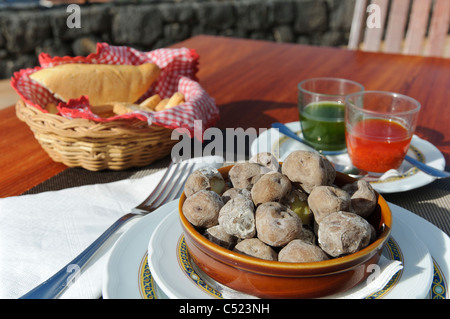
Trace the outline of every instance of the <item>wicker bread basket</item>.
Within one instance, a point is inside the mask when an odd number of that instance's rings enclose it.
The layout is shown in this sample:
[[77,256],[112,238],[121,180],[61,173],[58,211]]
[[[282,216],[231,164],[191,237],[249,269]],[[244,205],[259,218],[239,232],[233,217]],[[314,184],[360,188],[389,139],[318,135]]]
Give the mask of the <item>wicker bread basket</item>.
[[[195,51],[187,48],[171,49],[159,49],[148,52],[141,52],[128,47],[112,46],[105,43],[97,43],[97,52],[85,57],[52,57],[41,52],[39,59],[41,66],[16,72],[11,81],[13,87],[21,98],[16,105],[16,116],[28,125],[43,148],[54,161],[62,163],[70,167],[80,167],[93,171],[108,169],[119,170],[147,165],[170,154],[172,148],[179,139],[171,140],[172,130],[183,130],[188,132],[191,137],[199,137],[203,132],[196,133],[195,122],[200,120],[204,130],[214,124],[219,116],[219,111],[213,100],[204,90],[196,79],[198,56]],[[85,96],[65,102],[56,99],[49,91],[28,77],[37,70],[65,63],[122,64],[138,65],[146,62],[155,63],[160,67],[161,71],[158,79],[141,98],[142,99],[157,93],[164,99],[178,91],[184,94],[185,100],[182,104],[159,112],[144,112],[138,111],[107,118],[100,118],[90,110],[88,101]],[[51,103],[58,106],[58,114],[49,113],[45,107]]]
[[23,121],[29,126],[38,142],[54,161],[62,163],[70,167],[82,167],[88,170],[95,171],[106,169],[117,170],[122,170],[132,167],[138,167],[148,165],[155,161],[168,155],[177,140],[171,140],[171,129],[153,125],[149,126],[147,122],[136,119],[127,119],[101,123],[85,119],[68,119],[61,116],[49,113],[45,113],[34,107],[26,105],[21,99],[16,105],[16,113],[19,119]]

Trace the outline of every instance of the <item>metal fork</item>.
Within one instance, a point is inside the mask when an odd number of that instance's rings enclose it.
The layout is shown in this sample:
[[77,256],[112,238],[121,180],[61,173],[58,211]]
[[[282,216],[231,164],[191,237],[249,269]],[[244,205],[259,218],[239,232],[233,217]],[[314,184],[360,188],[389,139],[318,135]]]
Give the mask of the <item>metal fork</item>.
[[129,213],[121,217],[112,225],[97,239],[79,255],[54,275],[18,299],[48,299],[57,298],[70,284],[71,280],[74,276],[73,270],[81,271],[86,264],[105,242],[121,227],[128,221],[139,216],[144,216],[152,212],[162,205],[180,196],[183,190],[185,180],[192,172],[195,166],[195,163],[188,161],[177,163],[171,162],[164,175],[154,190],[142,203],[137,206]]

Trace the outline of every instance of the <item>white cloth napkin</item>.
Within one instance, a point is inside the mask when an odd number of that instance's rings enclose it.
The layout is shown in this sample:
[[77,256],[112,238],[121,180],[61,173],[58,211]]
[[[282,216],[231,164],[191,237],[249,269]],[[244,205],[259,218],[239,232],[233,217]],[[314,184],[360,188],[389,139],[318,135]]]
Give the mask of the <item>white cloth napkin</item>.
[[402,261],[392,260],[388,259],[382,255],[381,255],[378,263],[372,267],[374,269],[368,269],[372,271],[372,272],[366,280],[355,287],[342,293],[333,295],[327,298],[340,299],[363,299],[379,291],[385,287],[391,279],[397,272],[403,268]]
[[[121,216],[127,213],[147,197],[161,179],[165,170],[140,178],[133,178],[112,183],[83,186],[31,195],[18,196],[0,199],[0,299],[15,299],[23,295],[65,266],[88,246]],[[81,298],[86,299],[99,298],[101,294],[103,271],[110,251],[114,243],[136,220],[131,220],[115,235],[104,246],[88,264],[81,276],[73,277],[72,283],[59,298]],[[224,163],[222,157],[211,156],[194,159],[197,168],[208,166],[221,167]],[[68,270],[75,275],[74,268]]]

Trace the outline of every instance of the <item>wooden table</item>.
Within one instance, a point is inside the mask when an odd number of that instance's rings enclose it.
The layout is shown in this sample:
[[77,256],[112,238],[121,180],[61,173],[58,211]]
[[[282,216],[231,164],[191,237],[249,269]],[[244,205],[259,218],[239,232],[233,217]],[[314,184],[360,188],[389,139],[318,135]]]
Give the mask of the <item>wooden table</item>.
[[[194,48],[200,56],[200,62],[198,75],[200,83],[215,100],[220,109],[221,118],[217,124],[219,128],[235,127],[248,128],[269,128],[272,122],[290,122],[299,120],[296,105],[297,93],[297,83],[303,79],[322,76],[331,76],[351,79],[362,83],[367,90],[386,90],[408,95],[418,100],[422,106],[416,134],[434,144],[444,155],[447,163],[450,163],[450,115],[448,111],[450,96],[450,59],[420,57],[351,51],[345,49],[288,44],[208,36],[197,36],[172,46]],[[63,164],[53,162],[36,141],[27,125],[18,120],[13,106],[0,110],[0,197],[18,195],[66,169]],[[0,100],[4,100],[11,92],[0,91]]]

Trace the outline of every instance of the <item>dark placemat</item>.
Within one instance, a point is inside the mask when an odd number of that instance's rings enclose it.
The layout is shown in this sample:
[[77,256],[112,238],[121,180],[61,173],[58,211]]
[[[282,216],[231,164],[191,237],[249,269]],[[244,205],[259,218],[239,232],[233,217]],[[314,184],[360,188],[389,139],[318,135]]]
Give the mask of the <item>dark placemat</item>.
[[387,194],[383,194],[383,196],[387,201],[402,207],[418,215],[427,220],[442,230],[448,235],[450,236],[450,179],[439,179],[425,186],[405,192]]
[[[397,193],[383,194],[383,196],[387,201],[404,208],[427,220],[442,230],[448,235],[450,235],[450,179],[441,179],[419,188],[404,192]],[[46,181],[25,192],[24,194],[35,194],[46,191],[54,191],[72,187],[102,183],[107,183],[121,180],[129,178],[136,178],[147,175],[167,167],[171,160],[169,156],[144,167],[132,168],[121,171],[113,171],[107,170],[96,172],[89,171],[81,168],[69,168]]]
[[170,157],[169,157],[156,161],[148,166],[131,168],[126,170],[118,171],[108,170],[96,171],[96,172],[87,170],[82,168],[69,168],[49,179],[23,193],[23,195],[40,193],[46,191],[55,191],[67,188],[80,186],[113,182],[129,178],[142,176],[150,174],[153,172],[166,168],[170,162]]

